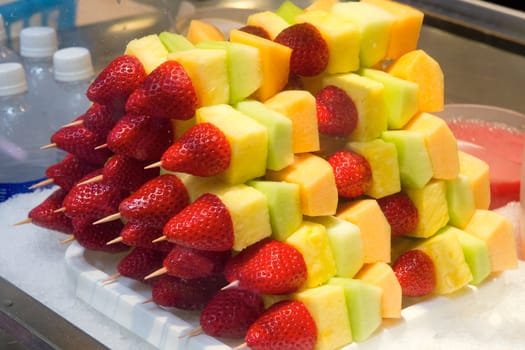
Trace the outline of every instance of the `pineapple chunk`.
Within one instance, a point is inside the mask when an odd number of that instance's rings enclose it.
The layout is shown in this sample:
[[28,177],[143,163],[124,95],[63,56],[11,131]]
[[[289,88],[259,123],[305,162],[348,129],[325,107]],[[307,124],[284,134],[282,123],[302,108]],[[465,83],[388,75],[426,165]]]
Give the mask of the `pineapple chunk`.
[[143,65],[146,72],[148,74],[167,60],[168,51],[167,50],[160,39],[157,34],[153,34],[132,40],[126,45],[125,54],[137,57]]

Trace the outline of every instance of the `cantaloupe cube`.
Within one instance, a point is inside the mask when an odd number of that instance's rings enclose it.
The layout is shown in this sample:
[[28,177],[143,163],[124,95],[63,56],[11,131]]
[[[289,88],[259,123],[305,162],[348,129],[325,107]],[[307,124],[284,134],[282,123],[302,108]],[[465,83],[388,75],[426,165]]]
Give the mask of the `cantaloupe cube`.
[[276,13],[271,11],[261,11],[252,14],[248,16],[246,20],[246,24],[249,25],[260,27],[266,30],[272,40],[284,29],[288,27],[289,23],[283,18]]
[[468,177],[472,191],[473,192],[475,205],[477,209],[489,209],[491,197],[490,188],[489,166],[486,162],[474,156],[459,150],[458,155],[459,155],[460,173]]
[[147,74],[148,74],[161,64],[167,60],[168,51],[162,43],[157,34],[152,34],[143,37],[131,40],[127,45],[124,53],[127,55],[131,55],[137,57],[144,67]]
[[446,197],[446,183],[442,180],[434,180],[436,179],[430,181],[427,185],[420,189],[410,188],[405,189],[406,194],[410,197],[417,209],[418,213],[418,223],[415,229],[408,234],[411,236],[425,238],[432,236],[441,228],[447,224],[449,220],[448,205]]
[[473,235],[485,241],[488,246],[492,272],[494,272],[517,268],[518,264],[517,255],[516,244],[513,225],[511,221],[502,215],[493,211],[477,209],[470,221],[464,229],[464,231]]
[[197,95],[199,107],[228,103],[229,99],[229,83],[227,67],[227,54],[225,50],[192,49],[171,53],[167,56],[169,60],[174,60],[182,64],[191,79]]
[[266,179],[274,181],[283,181],[298,184],[300,187],[301,208],[304,215],[313,216],[333,215],[336,212],[338,203],[338,194],[332,167],[324,158],[309,153],[295,155],[293,164],[279,171],[267,171],[266,175]]
[[329,53],[329,59],[325,72],[329,74],[344,73],[359,70],[359,64],[360,30],[357,24],[343,20],[328,11],[308,11],[295,17],[296,24],[306,22],[312,24],[317,28],[328,45]]
[[308,221],[303,221],[297,230],[290,235],[285,241],[299,250],[304,258],[307,268],[307,279],[301,289],[317,287],[325,283],[336,274],[336,267],[334,257],[331,250],[328,236],[325,227],[320,224]]
[[466,262],[462,248],[457,236],[454,232],[449,230],[445,227],[432,237],[425,240],[414,248],[418,249],[426,253],[434,263],[436,282],[434,293],[439,295],[448,294],[458,290],[467,285],[472,279],[472,275],[469,267]]
[[264,101],[271,97],[284,88],[288,82],[290,68],[291,48],[246,32],[238,30],[231,30],[229,36],[231,41],[256,47],[259,51],[261,59],[262,80],[261,87],[255,92],[254,97],[261,101]]
[[210,23],[200,20],[196,19],[192,19],[189,24],[188,29],[186,36],[191,43],[196,44],[202,41],[224,41],[225,39],[224,35],[217,27]]
[[425,141],[432,165],[433,173],[433,178],[440,179],[450,180],[456,178],[460,171],[457,140],[454,135],[444,120],[434,115],[427,113],[422,113],[417,115],[405,126],[405,130],[420,132],[424,134]]
[[309,92],[302,90],[287,90],[278,93],[264,103],[269,108],[278,112],[287,117],[292,121],[292,129],[293,153],[315,152],[320,149],[315,97]]
[[382,318],[401,318],[402,300],[402,289],[396,276],[390,265],[384,262],[377,262],[375,263],[367,264],[359,271],[355,278],[378,287],[382,289],[381,307]]
[[365,193],[374,198],[381,198],[401,191],[400,170],[397,155],[397,147],[392,143],[386,142],[381,139],[375,139],[375,140],[363,142],[348,142],[347,148],[363,156],[368,162],[370,166],[372,174],[372,182],[370,187]]
[[425,13],[415,8],[395,1],[387,0],[360,0],[363,2],[379,7],[393,15],[395,19],[391,26],[390,33],[389,42],[386,55],[387,59],[396,59],[408,52],[415,50],[417,47]]
[[419,110],[422,112],[435,112],[442,111],[444,107],[444,75],[439,63],[435,60],[423,50],[419,49],[406,53],[389,66],[387,70],[389,73],[399,78],[415,82],[419,85]]
[[[215,125],[224,133],[230,144],[231,152],[230,165],[228,169],[218,176],[229,184],[234,184],[243,183],[247,181],[264,175],[266,171],[266,166],[268,146],[268,134],[266,128],[252,119],[246,116],[229,105],[221,104],[197,109],[196,114],[196,123],[203,123],[208,122]],[[201,50],[206,52],[212,50]]]
[[338,0],[313,0],[310,5],[305,8],[305,11],[312,11],[321,10],[328,11],[334,4],[338,2]]
[[317,341],[314,348],[316,350],[331,350],[340,348],[352,342],[352,336],[351,329],[347,312],[344,289],[340,286],[332,285],[324,285],[319,287],[309,289],[292,294],[292,299],[302,301],[313,318],[317,327]]
[[363,246],[364,258],[364,263],[383,262],[390,263],[391,253],[390,249],[391,237],[391,230],[388,222],[376,200],[372,199],[362,199],[343,204],[336,215],[337,218],[345,220],[358,226],[361,232],[361,238]]
[[333,85],[342,89],[348,94],[356,106],[358,117],[357,128],[350,134],[350,140],[361,141],[368,141],[380,137],[381,133],[387,129],[387,116],[384,101],[384,88],[383,84],[369,78],[363,77],[354,73],[343,74],[326,76],[323,80],[323,86]]

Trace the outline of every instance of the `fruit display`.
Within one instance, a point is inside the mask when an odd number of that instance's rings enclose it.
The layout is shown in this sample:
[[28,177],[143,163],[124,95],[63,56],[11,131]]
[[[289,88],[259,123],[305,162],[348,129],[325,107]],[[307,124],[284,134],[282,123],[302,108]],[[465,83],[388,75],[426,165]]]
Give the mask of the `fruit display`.
[[102,281],[105,286],[127,278],[144,284],[152,293],[147,301],[183,317],[189,312],[198,315],[200,326],[180,336],[193,338],[201,334],[235,341],[238,349],[338,349],[376,336],[384,322],[401,319],[404,306],[440,296],[449,296],[470,286],[480,286],[494,274],[519,266],[513,223],[490,208],[489,168],[481,159],[459,150],[456,138],[445,121],[434,114],[444,108],[444,76],[439,64],[417,45],[424,14],[412,7],[388,0],[363,0],[359,2],[317,0],[304,9],[286,0],[274,11],[261,11],[247,17],[245,25],[226,33],[203,21],[193,21],[185,34],[166,32],[138,37],[95,78],[86,94],[93,104],[84,114],[55,132],[46,148],[57,147],[69,153],[47,171],[48,180],[36,186],[55,184],[56,191],[28,214],[27,222],[67,234],[86,250],[115,256],[115,274]]

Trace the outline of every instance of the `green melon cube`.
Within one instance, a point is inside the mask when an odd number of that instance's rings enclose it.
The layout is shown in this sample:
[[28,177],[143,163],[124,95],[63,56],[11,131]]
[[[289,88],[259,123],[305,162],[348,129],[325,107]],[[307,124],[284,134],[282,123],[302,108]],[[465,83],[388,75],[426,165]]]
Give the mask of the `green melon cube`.
[[449,214],[449,224],[461,229],[465,227],[473,216],[476,209],[474,197],[474,194],[471,187],[469,178],[465,175],[460,174],[455,180],[446,180],[446,191]]

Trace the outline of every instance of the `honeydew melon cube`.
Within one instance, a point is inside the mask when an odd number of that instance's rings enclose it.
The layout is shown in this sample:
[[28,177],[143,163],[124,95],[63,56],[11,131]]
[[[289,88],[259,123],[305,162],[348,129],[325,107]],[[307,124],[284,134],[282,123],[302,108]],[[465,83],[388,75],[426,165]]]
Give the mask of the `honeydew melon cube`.
[[124,54],[137,57],[142,64],[147,74],[151,72],[161,64],[167,60],[168,51],[162,43],[157,34],[151,34],[143,37],[131,40],[127,45]]
[[457,228],[450,226],[448,226],[442,230],[449,230],[455,233],[457,236],[464,253],[465,260],[469,267],[473,277],[471,284],[477,285],[484,281],[491,273],[491,268],[489,252],[487,244],[482,240]]
[[401,186],[404,188],[423,188],[429,182],[433,175],[432,166],[431,161],[425,143],[424,135],[422,133],[405,130],[388,130],[383,132],[381,138],[385,141],[394,144],[397,151]]
[[363,156],[368,162],[370,166],[372,174],[372,182],[366,194],[374,198],[381,198],[399,192],[401,188],[400,170],[398,161],[397,148],[393,143],[386,142],[381,139],[375,139],[375,140],[363,142],[348,142],[347,148]]
[[249,180],[257,178],[264,175],[266,171],[266,165],[268,145],[268,133],[266,128],[252,119],[246,116],[229,105],[222,104],[197,109],[196,114],[196,123],[211,123],[218,127],[225,135],[229,142],[231,149],[230,167],[218,176],[229,184],[234,184],[243,183]]
[[435,234],[436,232],[447,224],[449,220],[449,214],[446,193],[446,183],[442,180],[438,180],[432,179],[427,185],[420,189],[410,188],[406,188],[405,191],[416,207],[418,212],[418,223],[415,229],[407,235],[415,237],[426,238]]
[[283,181],[298,184],[300,189],[301,210],[304,215],[313,216],[317,216],[332,215],[336,213],[338,202],[338,194],[332,167],[326,160],[316,155],[308,153],[294,155],[294,162],[289,166],[279,171],[267,171],[265,178],[272,181]]
[[281,4],[275,11],[275,13],[284,19],[287,23],[291,24],[295,23],[295,18],[300,14],[304,12],[304,10],[289,0],[284,0]]
[[346,92],[355,104],[357,109],[358,119],[356,128],[349,137],[350,140],[357,141],[368,141],[379,137],[383,131],[387,130],[387,119],[386,108],[384,100],[384,85],[372,79],[353,73],[342,74],[326,76],[323,80],[323,86],[332,85],[340,88]]
[[387,72],[397,77],[414,82],[419,85],[419,90],[418,103],[420,112],[435,112],[442,111],[444,107],[444,75],[439,63],[435,60],[423,50],[415,50],[407,53],[400,57],[388,67]]
[[453,180],[446,180],[446,188],[447,200],[449,211],[449,224],[458,228],[464,228],[470,220],[476,209],[475,204],[474,195],[470,186],[470,181],[465,175],[459,174],[457,178]]
[[391,26],[394,23],[395,17],[382,9],[362,2],[338,2],[331,7],[331,12],[345,20],[355,23],[359,26],[361,31],[360,50],[360,58],[361,66],[368,67],[374,66],[386,57],[387,50],[389,42]]
[[224,41],[205,41],[197,44],[197,48],[210,49],[222,49],[226,51],[227,55],[227,67],[229,86],[229,104],[234,104],[248,97],[252,94],[260,87],[262,80],[261,62],[258,50],[254,47],[242,44]]
[[382,291],[381,298],[381,316],[384,318],[401,318],[402,300],[402,290],[398,280],[391,266],[384,262],[375,262],[377,263],[366,264],[358,273],[355,278],[361,280],[366,283],[379,287]]
[[459,161],[457,140],[445,121],[437,116],[427,113],[422,113],[413,117],[410,122],[406,125],[404,129],[423,133],[429,156],[432,164],[433,174],[433,178],[448,180],[456,178],[460,171]]
[[518,264],[517,256],[516,243],[514,233],[514,228],[512,222],[501,214],[497,213],[493,211],[477,209],[470,221],[464,229],[464,231],[477,237],[485,241],[488,246],[491,266],[491,271],[495,272],[517,268]]
[[196,48],[184,35],[171,32],[164,31],[159,34],[159,38],[168,51],[168,53]]
[[246,32],[234,29],[229,34],[230,41],[248,45],[258,49],[261,58],[262,80],[260,88],[255,92],[254,97],[263,102],[274,95],[285,87],[288,82],[290,69],[291,48]]
[[418,110],[418,94],[419,88],[416,83],[405,80],[395,77],[390,74],[376,69],[365,68],[360,71],[361,75],[377,81],[384,85],[384,94],[387,117],[388,125],[388,129],[401,129],[415,115]]
[[462,288],[472,281],[473,276],[467,263],[460,243],[458,237],[455,233],[444,228],[440,230],[437,234],[417,245],[415,249],[418,249],[426,253],[434,263],[436,282],[434,293],[438,295],[450,294]]
[[285,242],[297,248],[301,253],[305,261],[307,268],[307,279],[301,288],[303,289],[316,287],[325,283],[336,274],[336,267],[329,240],[325,227],[320,224],[304,220],[296,231],[287,238]]
[[272,40],[284,29],[288,27],[289,23],[285,19],[275,12],[269,11],[262,11],[251,14],[247,17],[246,24],[249,25],[261,27],[266,30]]
[[396,59],[408,52],[415,50],[417,47],[424,17],[424,13],[414,7],[390,0],[361,0],[362,2],[379,7],[393,15],[395,19],[391,27],[388,47],[386,55],[387,59]]
[[336,276],[351,278],[360,270],[364,263],[364,254],[363,243],[361,239],[361,233],[358,226],[348,221],[332,216],[324,216],[320,217],[311,217],[306,220],[308,220],[316,222],[325,226],[336,265]]
[[328,280],[328,285],[337,285],[344,288],[349,319],[352,332],[353,340],[359,342],[363,341],[370,337],[376,329],[380,326],[382,321],[381,306],[382,289],[373,285],[357,279],[339,277],[335,277]]
[[247,100],[238,103],[235,108],[267,128],[268,134],[268,149],[267,168],[271,170],[280,170],[293,163],[293,145],[292,136],[293,132],[292,127],[292,121],[284,115],[269,108],[264,104],[255,100]]
[[290,119],[292,123],[292,131],[293,153],[314,152],[320,150],[316,104],[315,97],[307,91],[301,90],[287,90],[278,93],[266,101],[265,105],[269,108],[280,113]]
[[301,208],[299,190],[299,185],[285,182],[263,181],[254,180],[247,183],[248,185],[253,187],[265,195],[267,199],[271,226],[272,230],[272,237],[277,240],[284,241],[295,231],[299,228],[303,218]]
[[226,39],[224,35],[219,28],[208,22],[196,19],[192,19],[189,24],[188,29],[186,36],[191,43],[196,44],[202,41],[211,41],[209,40],[218,41],[223,41]]
[[328,64],[325,70],[327,74],[345,73],[359,70],[360,29],[357,24],[343,20],[330,12],[317,10],[319,11],[308,11],[296,16],[294,20],[298,23],[306,22],[315,26],[319,31],[328,46],[329,54]]
[[340,348],[352,342],[353,341],[349,319],[347,313],[346,300],[344,290],[341,286],[331,285],[325,285],[314,288],[308,289],[292,294],[293,299],[303,302],[314,320],[317,328],[317,339],[314,350],[331,350]]
[[379,205],[375,199],[361,199],[343,204],[337,213],[336,217],[354,224],[360,228],[364,257],[363,263],[384,262],[390,262],[391,254],[390,246],[391,244],[391,228]]
[[180,51],[168,54],[168,59],[178,61],[184,68],[191,80],[196,92],[199,106],[201,107],[228,103],[229,99],[229,83],[227,67],[227,55],[225,50],[207,50],[194,48],[196,49]]
[[489,167],[485,161],[462,151],[458,152],[460,167],[460,174],[467,176],[470,182],[470,185],[474,196],[475,206],[478,209],[489,209],[491,199]]

